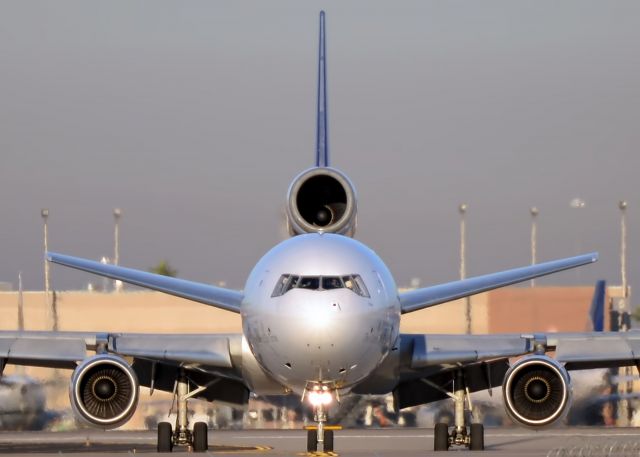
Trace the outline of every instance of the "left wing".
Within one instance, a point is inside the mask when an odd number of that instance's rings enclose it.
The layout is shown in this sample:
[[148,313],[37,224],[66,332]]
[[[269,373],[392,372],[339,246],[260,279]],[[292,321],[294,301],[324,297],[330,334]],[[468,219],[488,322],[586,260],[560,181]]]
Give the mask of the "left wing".
[[479,293],[517,283],[595,262],[598,258],[598,253],[591,253],[570,258],[562,259],[490,274],[404,292],[399,294],[402,314],[407,313]]
[[51,262],[117,280],[184,298],[237,313],[240,313],[240,305],[243,298],[242,292],[238,291],[161,275],[114,265],[105,264],[94,261],[51,252],[47,252],[47,259]]

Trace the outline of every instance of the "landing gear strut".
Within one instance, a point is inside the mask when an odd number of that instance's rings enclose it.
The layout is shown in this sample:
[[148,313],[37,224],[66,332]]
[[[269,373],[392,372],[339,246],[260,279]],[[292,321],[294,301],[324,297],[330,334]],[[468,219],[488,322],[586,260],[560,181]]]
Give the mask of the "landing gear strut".
[[162,422],[158,424],[158,435],[157,448],[158,452],[172,452],[174,445],[190,446],[194,452],[204,452],[208,450],[208,431],[207,424],[203,422],[196,422],[192,432],[188,427],[188,413],[187,400],[200,392],[204,388],[199,388],[190,393],[189,390],[188,380],[183,370],[181,370],[177,381],[176,398],[177,396],[177,417],[174,431],[169,422]]
[[482,423],[472,423],[467,427],[466,413],[467,411],[466,406],[468,405],[468,411],[472,410],[470,395],[465,385],[463,370],[458,370],[456,374],[453,394],[446,392],[448,396],[452,397],[454,401],[454,426],[450,432],[447,424],[443,423],[439,423],[435,425],[434,434],[434,451],[444,451],[448,450],[450,446],[463,446],[467,447],[471,450],[484,450],[484,428]]

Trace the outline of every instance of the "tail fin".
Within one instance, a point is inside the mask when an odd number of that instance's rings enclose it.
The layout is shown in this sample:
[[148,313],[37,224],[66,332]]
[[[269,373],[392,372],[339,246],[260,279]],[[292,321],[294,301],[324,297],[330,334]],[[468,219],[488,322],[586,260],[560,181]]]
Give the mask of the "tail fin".
[[320,15],[319,48],[318,73],[317,121],[316,163],[316,167],[329,167],[328,131],[327,114],[326,68],[325,39],[325,13],[321,10]]
[[593,328],[593,331],[600,332],[604,330],[604,311],[606,287],[606,282],[603,280],[598,280],[596,284],[590,310],[590,316]]

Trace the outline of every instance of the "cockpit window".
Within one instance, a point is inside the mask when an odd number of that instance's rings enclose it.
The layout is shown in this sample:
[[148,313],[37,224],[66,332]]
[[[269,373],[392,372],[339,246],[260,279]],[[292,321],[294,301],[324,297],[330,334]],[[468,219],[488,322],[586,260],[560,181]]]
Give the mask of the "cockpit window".
[[342,288],[344,287],[344,285],[340,277],[322,277],[322,289],[327,290]]
[[299,279],[299,276],[293,275],[281,275],[281,276],[272,294],[272,297],[280,296],[295,287]]
[[319,289],[320,279],[320,277],[302,276],[297,286],[297,288],[316,290]]
[[283,295],[290,290],[296,288],[319,291],[346,288],[363,297],[370,297],[368,291],[360,275],[330,276],[301,276],[288,274],[284,274],[279,278],[271,297],[277,297]]
[[367,289],[362,279],[359,275],[352,275],[348,276],[345,276],[342,278],[344,282],[346,288],[354,291],[358,295],[365,297],[370,297]]

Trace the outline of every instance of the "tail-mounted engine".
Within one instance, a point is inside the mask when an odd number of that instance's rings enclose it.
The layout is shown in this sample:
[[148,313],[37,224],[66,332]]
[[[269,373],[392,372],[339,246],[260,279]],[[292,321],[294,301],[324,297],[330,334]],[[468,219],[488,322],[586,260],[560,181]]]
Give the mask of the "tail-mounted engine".
[[129,420],[135,411],[138,400],[139,385],[137,377],[129,364],[121,358],[113,355],[100,354],[86,359],[76,368],[71,378],[70,391],[70,399],[73,409],[77,416],[90,425],[102,428],[116,428]]
[[549,425],[564,417],[568,410],[571,402],[571,389],[569,376],[565,368],[556,361],[546,356],[530,356],[521,359],[511,366],[505,375],[503,386],[503,391],[506,409],[510,417],[516,422],[523,425],[532,427]]
[[287,215],[290,234],[294,235],[317,232],[334,233],[353,236],[356,224],[356,196],[354,187],[348,178],[336,169],[324,167],[308,169],[294,179],[288,191]]

